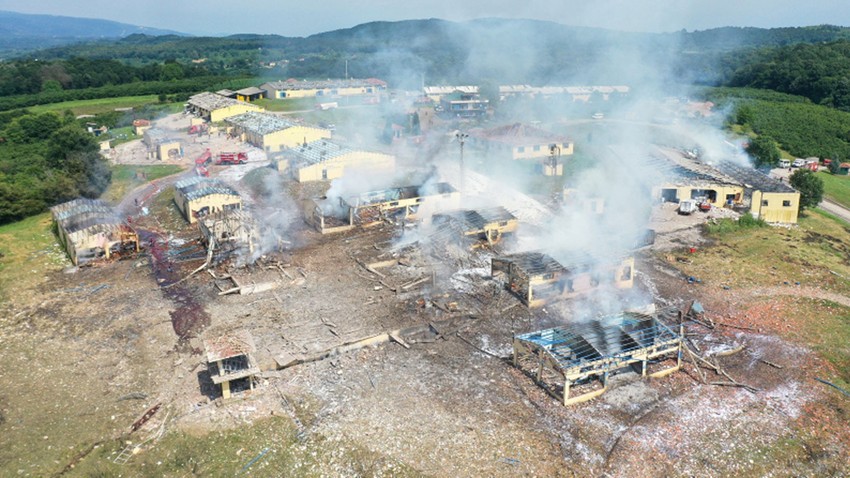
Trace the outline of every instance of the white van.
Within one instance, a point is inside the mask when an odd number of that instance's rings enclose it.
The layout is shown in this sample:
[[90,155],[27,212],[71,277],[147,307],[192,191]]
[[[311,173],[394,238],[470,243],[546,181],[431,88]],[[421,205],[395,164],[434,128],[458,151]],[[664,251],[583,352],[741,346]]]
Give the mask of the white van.
[[798,168],[803,166],[806,164],[804,159],[800,158],[796,158],[791,164],[792,167]]
[[789,168],[791,165],[791,161],[787,159],[780,159],[778,165],[779,168]]

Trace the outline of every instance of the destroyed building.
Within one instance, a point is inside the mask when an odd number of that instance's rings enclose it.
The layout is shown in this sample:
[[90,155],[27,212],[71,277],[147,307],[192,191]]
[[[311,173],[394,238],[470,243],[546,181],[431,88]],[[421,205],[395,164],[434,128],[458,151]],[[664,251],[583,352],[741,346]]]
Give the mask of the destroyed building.
[[241,209],[242,205],[242,199],[237,191],[218,180],[201,177],[194,177],[176,182],[174,200],[181,213],[190,224],[194,224],[200,217],[217,212]]
[[394,156],[387,154],[350,148],[340,143],[324,139],[318,140],[302,144],[285,151],[278,160],[278,170],[287,173],[298,182],[304,182],[336,179],[344,176],[346,170],[354,169],[367,171],[371,174],[391,173],[395,167],[395,160]]
[[147,146],[149,157],[161,160],[176,159],[183,157],[183,147],[180,140],[170,136],[166,131],[156,128],[149,128],[144,130],[143,137],[143,143]]
[[630,257],[614,260],[598,261],[586,255],[577,254],[563,263],[542,252],[526,252],[494,257],[491,261],[491,275],[505,277],[505,287],[513,293],[528,307],[539,307],[553,301],[578,296],[600,287],[607,286],[619,289],[627,289],[632,287],[634,282],[634,258]]
[[253,104],[226,97],[215,93],[208,92],[204,92],[191,96],[186,104],[187,111],[210,122],[215,123],[220,122],[227,118],[251,111],[261,111],[264,109]]
[[374,78],[367,79],[341,79],[321,81],[301,81],[293,79],[285,81],[278,81],[263,83],[259,88],[263,90],[267,98],[274,99],[317,97],[355,96],[360,95],[377,95],[386,90],[387,83],[382,80]]
[[204,341],[209,374],[214,384],[221,386],[221,394],[223,399],[231,398],[231,394],[246,390],[253,390],[255,376],[261,372],[253,356],[256,350],[252,335],[246,331],[237,331],[230,334],[208,339]]
[[114,209],[102,201],[89,199],[76,199],[51,208],[56,232],[60,243],[67,252],[73,265],[80,265],[102,258],[108,259],[123,252],[138,252],[140,247],[138,235],[135,230],[123,221]]
[[199,219],[198,225],[203,243],[214,252],[225,254],[242,250],[252,255],[261,240],[261,231],[255,218],[247,210],[237,209],[231,209],[208,214]]
[[519,123],[515,123],[490,129],[474,128],[469,131],[469,144],[486,154],[508,160],[543,159],[555,154],[557,158],[568,156],[574,154],[574,143],[569,138],[532,126]]
[[401,187],[368,192],[344,198],[322,199],[309,201],[305,213],[306,220],[321,233],[343,232],[358,226],[366,227],[386,221],[415,220],[423,207],[428,215],[440,211],[456,209],[460,199],[460,193],[448,183],[435,183],[425,185]]
[[768,222],[793,224],[797,222],[799,199],[799,193],[788,185],[769,177],[754,169],[740,166],[728,161],[722,161],[715,165],[708,164],[692,158],[669,154],[650,158],[650,165],[659,177],[657,184],[653,189],[653,197],[665,202],[677,202],[690,199],[704,200],[716,207],[728,207],[749,211],[754,217],[763,219]]
[[[567,405],[590,400],[606,391],[610,374],[630,366],[640,364],[641,376],[661,377],[681,369],[683,334],[680,325],[678,333],[654,317],[633,313],[621,314],[518,335],[513,338],[513,365],[531,375],[540,386]],[[601,384],[601,388],[571,397],[571,387],[596,378]],[[675,358],[675,365],[648,373],[650,364],[664,358]]]
[[268,153],[275,153],[290,148],[294,148],[309,142],[331,137],[331,131],[325,129],[297,124],[286,119],[267,113],[254,111],[228,117],[225,121],[231,135],[262,149]]
[[470,240],[475,244],[482,242],[492,245],[497,243],[507,234],[515,233],[518,228],[518,219],[504,207],[499,206],[490,208],[449,211],[433,215],[431,224],[438,233],[443,233],[444,230],[449,229],[453,237],[444,240],[460,239],[464,238]]

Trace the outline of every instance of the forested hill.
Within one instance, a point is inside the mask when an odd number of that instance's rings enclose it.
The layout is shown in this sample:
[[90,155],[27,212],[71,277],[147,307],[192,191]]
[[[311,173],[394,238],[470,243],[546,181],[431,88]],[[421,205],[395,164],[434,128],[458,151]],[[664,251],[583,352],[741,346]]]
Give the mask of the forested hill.
[[[564,81],[641,81],[646,74],[669,74],[684,80],[707,84],[721,84],[730,78],[729,64],[722,67],[722,55],[734,50],[831,41],[850,37],[850,28],[829,26],[766,29],[750,28],[722,28],[704,31],[664,33],[629,33],[593,28],[573,27],[553,22],[516,19],[483,19],[460,23],[435,19],[389,22],[373,22],[305,37],[242,34],[226,37],[196,37],[132,35],[118,41],[105,41],[57,47],[36,52],[40,60],[82,57],[93,59],[116,59],[136,66],[172,60],[185,64],[192,62],[202,64],[212,74],[245,74],[278,77],[330,77],[343,75],[347,59],[351,76],[380,76],[395,82],[419,82],[423,77],[429,82],[472,82],[487,79],[509,82],[541,84]],[[622,61],[606,62],[616,56],[636,58],[645,68],[622,68]]]
[[6,57],[29,50],[95,39],[116,39],[136,33],[144,33],[151,35],[179,34],[177,32],[97,19],[50,15],[28,14],[6,11],[0,11],[0,57]]

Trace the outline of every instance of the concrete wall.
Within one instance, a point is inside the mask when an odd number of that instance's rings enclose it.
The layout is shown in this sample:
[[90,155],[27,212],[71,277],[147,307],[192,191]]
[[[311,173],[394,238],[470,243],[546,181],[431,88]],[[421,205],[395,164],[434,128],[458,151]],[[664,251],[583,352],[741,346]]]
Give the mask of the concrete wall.
[[263,111],[262,107],[245,103],[243,104],[238,104],[214,110],[209,112],[209,121],[214,123],[222,121],[227,118],[252,111]]
[[795,192],[768,192],[754,191],[752,195],[751,208],[751,213],[754,217],[761,218],[768,222],[777,223],[796,224],[798,219],[799,197],[799,193]]
[[693,186],[683,186],[669,183],[653,189],[653,197],[660,200],[663,196],[663,190],[676,190],[676,196],[679,201],[692,199],[692,192],[702,190],[710,190],[715,192],[716,196],[714,201],[710,201],[713,206],[722,207],[726,204],[726,196],[734,196],[733,202],[737,203],[741,203],[743,199],[744,190],[743,186],[717,184],[697,187]]
[[241,197],[227,194],[211,194],[189,201],[185,198],[179,190],[175,190],[175,202],[178,208],[189,223],[193,224],[197,222],[195,214],[202,210],[206,209],[209,214],[222,211],[226,208],[236,208],[241,209],[242,203]]
[[387,154],[363,151],[355,151],[323,162],[293,170],[293,177],[299,182],[315,181],[336,179],[344,175],[346,169],[361,169],[376,173],[391,172],[395,166],[395,158]]

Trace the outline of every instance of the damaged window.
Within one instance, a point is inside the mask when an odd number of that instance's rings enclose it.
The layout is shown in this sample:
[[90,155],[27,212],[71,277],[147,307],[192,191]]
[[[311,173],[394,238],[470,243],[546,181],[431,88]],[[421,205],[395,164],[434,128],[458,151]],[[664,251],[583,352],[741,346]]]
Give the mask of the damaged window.
[[791,207],[791,201],[789,200],[784,200],[782,204],[784,208],[785,207]]
[[769,206],[769,204],[768,200],[762,200],[762,206]]

